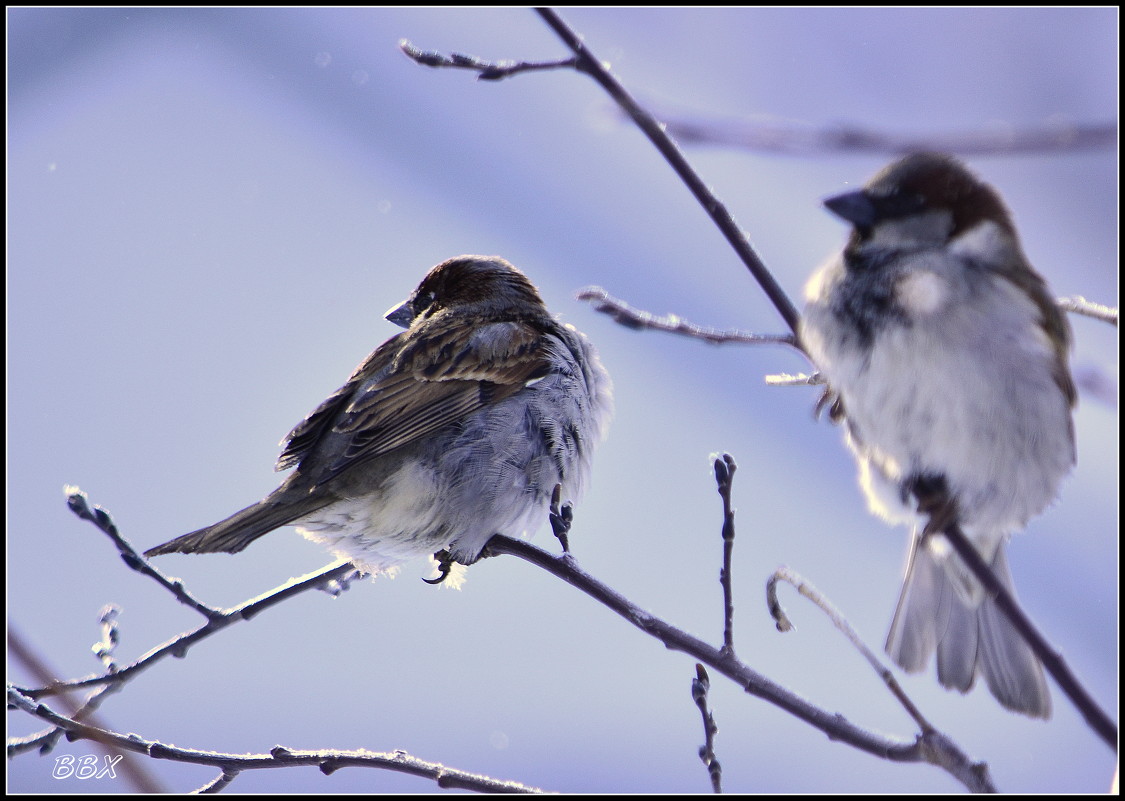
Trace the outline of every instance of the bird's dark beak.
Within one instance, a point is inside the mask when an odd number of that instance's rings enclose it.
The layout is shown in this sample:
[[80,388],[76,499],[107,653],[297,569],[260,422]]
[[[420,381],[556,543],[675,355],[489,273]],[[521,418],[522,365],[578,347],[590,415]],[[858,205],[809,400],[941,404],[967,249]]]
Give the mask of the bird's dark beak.
[[403,328],[409,328],[414,318],[414,313],[411,302],[409,299],[387,311],[384,316],[387,320]]
[[878,218],[877,210],[873,200],[862,190],[837,195],[824,200],[824,205],[831,211],[838,216],[858,227],[868,228],[874,225]]

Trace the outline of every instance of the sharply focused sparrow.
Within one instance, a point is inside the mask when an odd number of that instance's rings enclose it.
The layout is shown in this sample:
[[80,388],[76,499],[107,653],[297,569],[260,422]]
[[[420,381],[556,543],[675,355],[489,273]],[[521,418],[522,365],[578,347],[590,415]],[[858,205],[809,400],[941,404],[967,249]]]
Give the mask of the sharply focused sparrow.
[[920,152],[889,165],[860,190],[830,198],[824,205],[854,226],[846,247],[810,278],[800,336],[805,349],[840,402],[869,508],[889,521],[916,523],[905,580],[885,649],[907,671],[923,670],[936,648],[938,677],[944,686],[967,692],[979,672],[1003,706],[1031,716],[1049,717],[1050,699],[1042,668],[1027,644],[940,534],[919,538],[918,519],[939,498],[1001,582],[1011,589],[1012,580],[1005,551],[1009,536],[1050,505],[1076,459],[1072,415],[1077,394],[1068,369],[1070,326],[1024,255],[1011,219],[998,193],[951,157]]
[[545,519],[556,484],[566,499],[578,495],[590,470],[592,451],[605,434],[612,407],[610,378],[584,335],[550,315],[536,289],[522,273],[500,257],[460,256],[435,265],[407,300],[387,313],[386,319],[408,329],[383,343],[359,365],[346,382],[287,435],[275,469],[297,468],[269,496],[219,522],[148,550],[145,554],[237,552],[270,531],[287,524],[368,573],[385,573],[413,557],[445,551],[453,562],[472,563],[494,533],[519,537]]

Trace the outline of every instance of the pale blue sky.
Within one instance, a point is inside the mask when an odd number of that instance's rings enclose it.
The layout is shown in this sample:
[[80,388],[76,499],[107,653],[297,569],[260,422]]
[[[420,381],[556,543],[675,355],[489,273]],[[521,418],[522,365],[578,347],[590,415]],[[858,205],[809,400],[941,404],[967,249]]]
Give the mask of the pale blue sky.
[[[80,484],[142,548],[219,519],[273,489],[278,440],[396,328],[380,318],[438,261],[462,253],[502,254],[530,275],[553,310],[591,336],[617,383],[617,414],[570,538],[581,564],[647,609],[715,643],[721,638],[720,511],[707,454],[725,449],[737,457],[736,640],[743,658],[773,679],[860,724],[907,739],[912,726],[857,656],[791,593],[786,601],[799,630],[777,635],[762,604],[764,577],[786,563],[826,591],[873,647],[881,646],[897,595],[907,535],[868,517],[838,431],[812,420],[813,390],[766,388],[762,375],[805,368],[789,350],[719,347],[621,329],[572,297],[595,282],[638,306],[711,325],[780,332],[782,323],[672,171],[590,80],[564,71],[493,83],[414,65],[396,49],[403,37],[424,48],[498,58],[562,58],[564,47],[529,9],[9,9],[8,14],[8,619],[65,677],[91,673],[101,605],[121,604],[122,658],[132,658],[198,621],[152,583],[126,570],[106,538],[65,510],[63,484]],[[421,758],[567,792],[707,792],[708,779],[696,756],[702,729],[689,693],[694,666],[553,578],[511,558],[474,566],[461,593],[424,586],[420,562],[393,581],[365,582],[335,601],[316,593],[269,612],[142,676],[101,710],[110,726],[189,747],[262,752],[279,743],[296,748],[404,749]],[[772,116],[826,126],[842,121],[910,133],[1117,118],[1117,9],[571,9],[562,14],[639,98],[703,115]],[[1079,466],[1056,504],[1010,550],[1017,587],[1030,612],[1107,709],[1117,709],[1118,410],[1085,396],[1078,411]],[[1117,303],[1117,153],[973,158],[970,163],[1008,198],[1030,257],[1058,293]],[[847,233],[819,200],[867,178],[887,157],[784,158],[710,148],[687,151],[791,296]],[[712,695],[728,791],[944,792],[960,788],[940,770],[886,763],[847,748],[716,678]],[[983,688],[963,697],[941,691],[930,672],[904,682],[924,711],[1011,792],[1105,791],[1115,760],[1057,691],[1049,725],[1003,713]],[[319,549],[285,528],[235,557],[163,557],[159,564],[213,604],[233,604],[329,561]],[[242,792],[430,792],[432,783],[389,773],[347,769],[328,778],[311,769],[244,774],[232,788]],[[118,792],[121,785],[54,781],[51,758],[25,755],[9,763],[10,791]],[[1117,375],[1117,331],[1076,319],[1075,367]],[[189,790],[214,776],[212,769],[149,762],[171,790]],[[38,728],[9,712],[13,734]],[[89,746],[61,744],[59,753],[88,754]],[[544,525],[535,543],[556,548]]]

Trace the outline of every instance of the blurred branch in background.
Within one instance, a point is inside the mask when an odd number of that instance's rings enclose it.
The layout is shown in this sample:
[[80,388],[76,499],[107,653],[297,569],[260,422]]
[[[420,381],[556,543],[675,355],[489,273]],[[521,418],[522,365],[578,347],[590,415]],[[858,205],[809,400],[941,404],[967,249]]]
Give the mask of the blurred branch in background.
[[654,113],[665,124],[670,135],[685,145],[728,147],[788,156],[810,156],[847,154],[888,156],[920,151],[939,151],[964,156],[1037,155],[1092,150],[1111,150],[1117,147],[1118,129],[1115,122],[1085,123],[1054,119],[1033,128],[1000,123],[978,130],[931,132],[916,134],[894,133],[842,123],[827,127],[770,119],[726,119],[699,117],[657,108]]

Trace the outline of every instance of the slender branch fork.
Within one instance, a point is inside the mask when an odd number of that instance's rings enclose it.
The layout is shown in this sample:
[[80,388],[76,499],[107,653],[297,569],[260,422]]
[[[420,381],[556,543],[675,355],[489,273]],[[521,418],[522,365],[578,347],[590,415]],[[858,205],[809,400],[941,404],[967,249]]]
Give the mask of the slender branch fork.
[[496,780],[488,776],[453,769],[439,763],[418,759],[403,751],[380,753],[365,751],[297,750],[276,746],[266,754],[232,754],[175,747],[142,738],[134,734],[124,735],[86,724],[56,713],[48,706],[9,686],[7,692],[8,704],[64,730],[74,737],[94,740],[111,745],[121,750],[139,753],[152,757],[217,767],[223,770],[222,777],[205,789],[213,792],[228,785],[238,773],[247,770],[314,766],[327,775],[346,767],[371,767],[391,770],[433,779],[441,788],[454,788],[496,793],[539,793],[540,789],[516,782]]
[[[316,764],[325,774],[349,765],[377,766],[432,777],[441,786],[497,792],[534,792],[538,789],[455,770],[417,759],[399,751],[388,754],[334,751],[296,751],[278,746],[267,755],[229,755],[175,748],[131,735],[120,735],[82,721],[83,709],[65,717],[36,699],[84,688],[114,689],[168,655],[182,656],[196,642],[299,593],[316,588],[339,592],[356,572],[349,564],[335,564],[225,611],[198,602],[179,581],[165,577],[130,546],[104,511],[89,505],[83,494],[71,487],[67,503],[77,515],[94,523],[112,538],[128,567],[157,581],[180,601],[207,618],[204,626],[175,638],[122,668],[113,662],[114,625],[110,614],[103,621],[105,637],[99,654],[107,673],[29,690],[9,686],[8,704],[36,716],[77,737],[85,737],[157,757],[215,765],[224,771],[206,790],[223,789],[241,770]],[[573,584],[673,650],[684,651],[742,686],[747,693],[763,698],[837,739],[874,754],[897,761],[923,761],[943,767],[972,790],[994,790],[985,766],[971,762],[955,745],[926,722],[868,650],[861,648],[920,726],[922,733],[912,743],[875,736],[839,716],[819,709],[744,665],[733,652],[730,552],[733,545],[733,510],[730,504],[730,480],[735,467],[729,457],[716,461],[716,476],[724,503],[724,645],[717,649],[651,615],[580,569],[570,553],[556,557],[519,540],[496,536],[488,543],[489,554],[513,554]],[[496,80],[524,72],[569,68],[591,75],[619,102],[662,152],[717,223],[767,293],[790,328],[796,330],[797,313],[744,238],[725,208],[713,197],[657,123],[625,91],[552,10],[536,10],[576,54],[573,58],[541,63],[511,62],[487,63],[466,55],[442,56],[417,50],[404,42],[403,50],[418,62],[432,66],[452,66],[477,70],[481,79]],[[954,525],[943,532],[1021,630],[1020,611]],[[704,717],[707,742],[700,755],[712,770],[713,787],[718,791],[718,764],[713,751],[714,721],[705,703],[709,677],[699,664],[692,693]],[[786,619],[776,599],[776,581],[789,581],[806,597],[818,597],[800,577],[781,571],[771,580],[770,599],[780,629]],[[1116,728],[1092,702],[1093,714],[1082,709],[1098,733],[1116,743]],[[1050,671],[1063,662],[1042,640],[1028,637]],[[552,508],[552,524],[565,535],[571,520],[567,510]],[[1081,311],[1098,316],[1116,321],[1116,311]],[[681,327],[682,321],[670,318],[668,331]],[[780,337],[775,339],[794,346],[792,337]],[[817,601],[827,611],[831,605]]]
[[[165,578],[121,535],[108,512],[90,504],[84,493],[68,486],[68,505],[77,516],[93,523],[110,537],[131,569],[156,580],[182,604],[196,609],[208,619],[201,628],[172,639],[126,666],[108,665],[106,674],[70,681],[53,681],[38,690],[8,686],[8,704],[44,720],[71,737],[93,739],[126,750],[154,757],[214,766],[224,771],[207,789],[214,792],[225,787],[243,770],[314,765],[326,774],[347,766],[379,767],[433,778],[439,785],[491,792],[535,792],[537,788],[452,769],[398,752],[387,754],[347,751],[299,751],[277,746],[267,755],[225,754],[170,746],[133,735],[119,734],[82,721],[82,710],[67,717],[38,699],[77,689],[103,685],[115,689],[168,655],[183,656],[194,643],[308,589],[320,588],[339,593],[356,570],[348,564],[336,564],[221,612],[197,602],[178,581]],[[585,592],[673,650],[684,651],[742,686],[746,692],[768,701],[825,732],[830,737],[894,762],[925,762],[941,767],[974,791],[994,790],[986,767],[969,759],[950,739],[928,726],[911,742],[877,736],[846,720],[843,716],[820,709],[753,670],[735,657],[729,623],[732,618],[729,569],[724,568],[724,601],[726,625],[723,647],[716,648],[648,613],[580,568],[570,552],[555,556],[522,541],[496,535],[486,545],[487,555],[511,554],[540,567]],[[729,497],[735,461],[725,453],[715,459],[716,478],[724,503],[724,564],[728,564],[734,537],[733,514]],[[718,781],[720,768],[714,758],[712,732],[705,747],[713,784]],[[566,518],[567,529],[572,519],[565,507],[551,512],[552,518]],[[10,742],[9,755],[24,749]],[[705,720],[714,723],[708,710]]]
[[[754,250],[730,213],[693,169],[659,121],[643,108],[590,51],[577,33],[550,8],[535,8],[538,14],[574,54],[574,58],[536,64],[531,62],[502,62],[491,69],[492,63],[466,56],[445,57],[427,52],[418,62],[429,66],[471,69],[492,80],[531,71],[569,67],[588,75],[598,82],[654,144],[707,212],[750,271],[795,336],[799,318],[796,309]],[[1030,623],[1010,594],[995,578],[988,566],[979,558],[966,560],[971,570],[997,598],[998,605],[1008,616],[1067,695],[1111,748],[1117,751],[1117,728],[1079,683],[1056,652]],[[629,307],[594,287],[582,293],[585,299],[601,304],[601,308],[626,325],[685,333],[712,341],[748,341],[743,331],[730,338],[720,332],[711,332],[673,317],[661,319]],[[1077,298],[1064,300],[1061,305],[1069,311],[1090,315],[1116,324],[1116,311]],[[961,555],[975,551],[957,526],[951,526],[942,532]],[[413,58],[421,52],[408,43],[401,42],[402,51]],[[779,340],[799,347],[797,340]]]
[[[461,55],[446,57],[430,52],[420,51],[408,42],[399,42],[403,52],[423,65],[435,67],[455,67],[475,70],[492,80],[537,70],[570,67],[590,76],[600,84],[626,112],[649,138],[677,173],[712,219],[767,295],[791,331],[796,334],[799,315],[795,307],[754,250],[724,204],[712,193],[656,119],[634,99],[627,91],[589,51],[578,35],[550,9],[537,7],[536,11],[576,55],[573,59],[543,63],[523,62],[500,62],[496,70],[489,69],[492,63]],[[415,54],[421,54],[424,58],[415,58]]]
[[560,578],[604,605],[647,634],[663,642],[670,650],[681,651],[741,686],[746,693],[763,699],[826,733],[829,737],[882,758],[898,762],[925,762],[943,768],[974,792],[995,792],[985,764],[972,761],[946,736],[931,728],[923,731],[912,741],[895,740],[871,733],[848,720],[842,715],[821,709],[754,670],[732,654],[705,642],[640,608],[605,584],[581,569],[574,558],[567,555],[555,556],[523,541],[497,535],[490,540],[487,549],[490,555],[510,554],[524,560]]
[[348,562],[337,562],[323,569],[292,580],[281,586],[230,609],[222,610],[200,603],[188,592],[179,579],[169,579],[138,552],[118,531],[110,516],[99,506],[91,506],[85,494],[76,487],[66,487],[68,507],[78,516],[93,523],[110,537],[118,549],[124,562],[132,569],[155,580],[175,596],[178,601],[204,616],[208,621],[195,630],[182,634],[151,650],[132,663],[101,674],[66,682],[56,682],[46,687],[24,692],[29,698],[38,699],[71,690],[124,683],[168,656],[183,657],[192,646],[233,624],[250,619],[265,610],[295,595],[314,589],[324,589],[337,594],[358,571]]
[[793,630],[794,626],[778,600],[776,587],[782,582],[790,584],[803,596],[809,599],[827,615],[837,629],[841,631],[868,662],[918,725],[923,732],[931,732],[935,730],[933,726],[910,699],[894,677],[892,672],[885,667],[863,641],[837,608],[814,587],[802,577],[787,567],[781,567],[774,572],[767,582],[767,606],[779,632],[783,633]]
[[734,511],[731,501],[736,462],[729,453],[712,456],[717,488],[723,503],[723,568],[720,575],[724,601],[724,623],[723,646],[716,648],[645,611],[582,569],[569,551],[557,557],[523,541],[496,534],[485,547],[487,556],[511,554],[552,573],[611,609],[647,634],[661,640],[668,649],[682,651],[699,660],[692,684],[692,697],[702,716],[706,741],[698,753],[708,770],[714,792],[721,792],[721,766],[714,752],[714,738],[718,730],[706,700],[711,681],[703,663],[738,683],[747,692],[777,706],[825,732],[830,737],[891,761],[924,762],[943,768],[973,792],[996,792],[986,764],[973,762],[951,739],[937,730],[922,715],[891,674],[866,647],[844,619],[810,584],[786,569],[779,570],[767,586],[767,598],[780,632],[793,628],[776,600],[776,580],[788,581],[819,605],[869,662],[922,731],[913,742],[893,741],[870,733],[837,714],[828,713],[758,673],[737,658],[733,643],[733,577],[730,569],[735,538]]
[[[78,487],[67,486],[67,505],[79,518],[91,522],[109,537],[129,568],[158,582],[180,603],[200,613],[207,621],[197,629],[180,635],[146,653],[129,665],[119,666],[112,659],[112,641],[116,640],[114,613],[103,613],[104,643],[99,643],[98,654],[106,668],[106,673],[68,681],[51,680],[42,687],[31,689],[8,685],[8,704],[52,725],[46,732],[24,738],[11,738],[8,743],[9,757],[34,748],[49,749],[62,731],[72,738],[90,739],[111,747],[152,757],[219,767],[223,774],[205,789],[213,793],[226,787],[243,770],[314,766],[327,775],[343,767],[370,767],[386,769],[433,779],[439,787],[501,793],[543,792],[539,788],[460,770],[414,757],[403,751],[388,753],[334,750],[301,751],[278,746],[266,754],[229,754],[176,747],[132,735],[122,735],[91,723],[91,713],[109,693],[119,691],[127,682],[169,656],[184,657],[191,646],[239,622],[244,621],[299,594],[316,589],[338,596],[359,573],[349,562],[338,562],[287,583],[229,609],[219,610],[197,601],[178,579],[167,578],[130,544],[104,509],[91,503]],[[96,690],[86,702],[69,715],[60,714],[39,699],[85,689]]]

